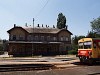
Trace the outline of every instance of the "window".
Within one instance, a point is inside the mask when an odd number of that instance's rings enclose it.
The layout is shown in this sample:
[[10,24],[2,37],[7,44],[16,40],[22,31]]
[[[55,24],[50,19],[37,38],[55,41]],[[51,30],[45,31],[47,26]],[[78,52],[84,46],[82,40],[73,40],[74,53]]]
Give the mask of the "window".
[[96,42],[94,40],[93,47],[96,48]]
[[53,40],[56,41],[58,39],[55,37],[53,37]]
[[16,35],[13,35],[12,38],[14,40],[16,40]]
[[50,41],[50,36],[47,36],[47,40]]
[[68,37],[65,37],[65,41],[68,41]]
[[32,35],[28,35],[28,39],[27,37],[28,41],[32,41],[33,40]]
[[60,40],[63,41],[63,36],[61,36]]
[[98,46],[100,47],[100,42],[98,42]]
[[92,45],[92,42],[90,41],[86,41],[88,42],[84,42],[84,49],[90,49]]
[[21,35],[19,35],[19,40],[24,40],[23,36]]
[[38,36],[35,36],[35,40],[37,41],[38,40]]
[[78,46],[79,49],[83,49],[83,43],[79,43]]
[[44,36],[41,36],[41,41],[44,41]]

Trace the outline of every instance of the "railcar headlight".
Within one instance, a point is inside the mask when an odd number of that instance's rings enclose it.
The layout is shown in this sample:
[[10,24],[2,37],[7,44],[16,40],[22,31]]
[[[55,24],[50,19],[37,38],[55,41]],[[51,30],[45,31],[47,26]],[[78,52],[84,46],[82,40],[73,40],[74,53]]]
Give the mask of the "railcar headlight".
[[92,52],[90,51],[87,53],[90,55],[92,55]]

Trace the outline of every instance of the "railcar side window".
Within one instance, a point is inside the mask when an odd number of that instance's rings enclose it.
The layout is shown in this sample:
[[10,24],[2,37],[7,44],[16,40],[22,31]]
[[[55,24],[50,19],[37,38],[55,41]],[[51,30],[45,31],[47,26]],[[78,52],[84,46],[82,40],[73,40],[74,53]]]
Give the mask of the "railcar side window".
[[98,46],[100,47],[100,42],[98,42]]
[[94,47],[95,49],[96,47],[96,43],[95,41],[93,45]]

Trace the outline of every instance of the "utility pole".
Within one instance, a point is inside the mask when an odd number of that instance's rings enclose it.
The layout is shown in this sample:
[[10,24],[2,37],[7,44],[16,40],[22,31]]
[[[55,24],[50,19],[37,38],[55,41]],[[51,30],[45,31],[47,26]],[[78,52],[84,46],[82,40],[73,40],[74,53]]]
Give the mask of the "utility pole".
[[32,33],[32,55],[33,57],[33,52],[34,48],[33,48],[34,36],[34,19],[33,17],[33,22]]

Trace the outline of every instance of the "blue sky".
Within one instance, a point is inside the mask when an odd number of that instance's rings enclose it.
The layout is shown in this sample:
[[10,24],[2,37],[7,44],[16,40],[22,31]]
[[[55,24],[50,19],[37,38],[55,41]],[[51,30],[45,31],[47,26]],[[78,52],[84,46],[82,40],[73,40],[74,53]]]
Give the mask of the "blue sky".
[[74,37],[74,35],[86,35],[88,32],[88,30],[91,30],[90,24],[90,21],[94,20],[92,19],[95,18],[96,18],[100,16],[100,9],[99,11],[100,5],[100,0],[49,0],[48,4],[46,6],[43,10],[41,10],[44,6],[48,0],[0,0],[0,38],[3,39],[8,39],[8,35],[7,30],[8,30],[13,27],[14,24],[21,26],[25,26],[25,23],[29,24],[27,25],[32,25],[32,18],[35,18],[35,20],[34,22],[36,27],[38,23],[41,25],[43,24],[46,25],[46,24],[50,26],[51,28],[54,24],[56,26],[58,14],[61,12],[65,15],[67,20],[68,30],[72,32]]

